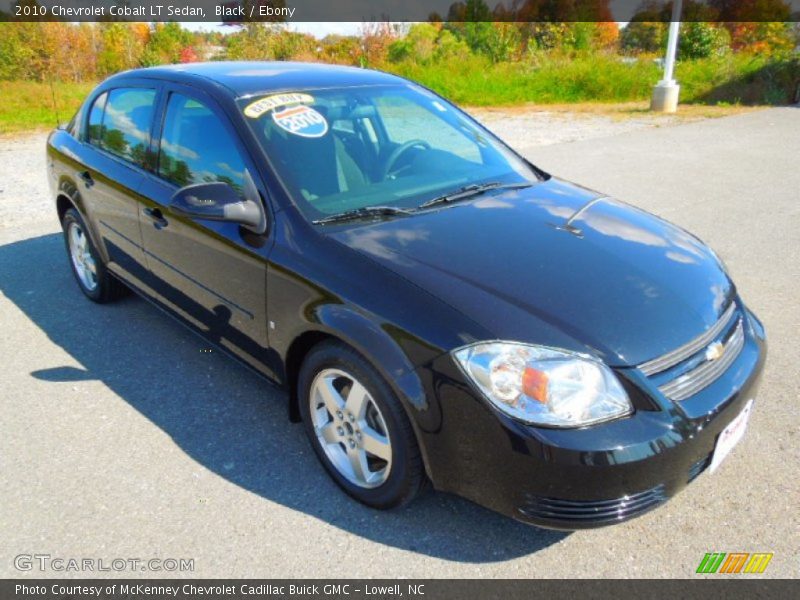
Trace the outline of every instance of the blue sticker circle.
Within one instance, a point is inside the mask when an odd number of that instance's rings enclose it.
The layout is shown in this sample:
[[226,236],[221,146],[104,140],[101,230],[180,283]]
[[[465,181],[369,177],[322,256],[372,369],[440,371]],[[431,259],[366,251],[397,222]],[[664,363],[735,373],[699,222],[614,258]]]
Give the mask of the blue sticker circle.
[[279,112],[273,112],[272,117],[275,123],[284,130],[291,134],[303,137],[312,138],[316,138],[321,137],[327,133],[328,129],[328,124],[322,114],[308,106],[302,105],[287,108]]

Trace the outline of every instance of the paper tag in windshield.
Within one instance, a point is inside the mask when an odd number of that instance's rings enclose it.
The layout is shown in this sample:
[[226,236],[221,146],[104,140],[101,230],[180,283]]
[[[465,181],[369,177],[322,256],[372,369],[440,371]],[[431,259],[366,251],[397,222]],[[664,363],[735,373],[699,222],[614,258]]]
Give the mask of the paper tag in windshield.
[[303,93],[282,93],[265,97],[253,102],[246,107],[243,112],[247,117],[256,119],[268,112],[277,108],[293,104],[310,103],[314,102],[313,96]]

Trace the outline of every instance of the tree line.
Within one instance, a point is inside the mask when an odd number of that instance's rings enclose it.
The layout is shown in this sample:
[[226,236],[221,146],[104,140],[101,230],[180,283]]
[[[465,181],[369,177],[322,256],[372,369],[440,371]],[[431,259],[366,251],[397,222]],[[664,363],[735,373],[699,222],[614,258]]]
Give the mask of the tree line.
[[[635,57],[661,54],[666,44],[670,6],[645,5],[632,22],[621,28],[614,21],[542,22],[490,21],[497,17],[482,0],[470,0],[453,4],[445,19],[433,14],[430,21],[409,26],[383,22],[364,23],[356,36],[330,35],[322,39],[291,30],[281,23],[247,23],[228,27],[229,31],[199,32],[185,29],[177,23],[98,22],[77,24],[60,22],[0,22],[0,80],[67,81],[75,82],[94,81],[130,68],[204,60],[291,60],[314,61],[392,69],[393,64],[409,62],[425,64],[480,57],[492,62],[536,62],[549,54],[599,53]],[[702,5],[689,0],[684,7],[690,21],[683,24],[679,53],[683,61],[731,53],[751,52],[782,59],[795,54],[799,41],[797,24],[785,21],[743,22],[741,10],[749,1],[710,0]],[[759,6],[773,6],[776,15],[790,19],[783,0],[758,0]],[[713,9],[732,20],[720,22],[702,22],[698,11]],[[590,4],[599,16],[608,11],[608,0],[596,0]],[[536,2],[529,0],[519,5],[530,9]]]

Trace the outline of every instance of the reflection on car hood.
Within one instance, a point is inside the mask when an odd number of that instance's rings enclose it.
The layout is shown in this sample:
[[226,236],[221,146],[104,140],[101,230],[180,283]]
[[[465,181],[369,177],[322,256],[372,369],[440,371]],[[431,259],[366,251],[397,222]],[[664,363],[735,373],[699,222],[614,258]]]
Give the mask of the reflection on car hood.
[[613,365],[635,365],[663,354],[691,340],[715,322],[734,294],[734,288],[712,253],[700,241],[683,230],[645,212],[560,180],[552,179],[531,188],[488,195],[410,217],[352,226],[330,234],[338,241],[366,255],[437,296],[502,339],[523,341],[594,353]]

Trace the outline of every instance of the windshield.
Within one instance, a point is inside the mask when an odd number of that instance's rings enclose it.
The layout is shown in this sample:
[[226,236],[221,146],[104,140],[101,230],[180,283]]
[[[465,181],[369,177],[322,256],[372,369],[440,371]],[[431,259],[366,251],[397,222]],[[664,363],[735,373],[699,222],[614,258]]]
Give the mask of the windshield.
[[331,215],[376,206],[412,209],[433,198],[473,185],[487,183],[512,184],[538,181],[537,175],[531,167],[479,128],[459,110],[432,94],[413,85],[396,85],[313,90],[267,94],[238,100],[242,111],[280,176],[289,187],[300,209],[309,220],[319,220]]

